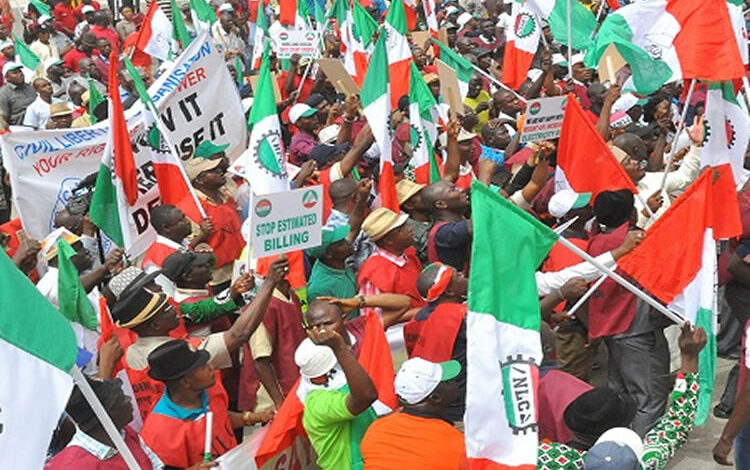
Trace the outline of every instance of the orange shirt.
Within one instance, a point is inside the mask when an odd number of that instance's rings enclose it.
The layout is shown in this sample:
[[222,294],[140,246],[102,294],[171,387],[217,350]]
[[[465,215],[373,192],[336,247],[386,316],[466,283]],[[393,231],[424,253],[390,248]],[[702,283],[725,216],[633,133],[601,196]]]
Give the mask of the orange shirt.
[[400,412],[396,412],[372,423],[365,434],[360,447],[364,462],[364,470],[389,470],[398,469],[421,470],[463,470],[468,468],[463,434],[446,422],[440,419],[419,417]]

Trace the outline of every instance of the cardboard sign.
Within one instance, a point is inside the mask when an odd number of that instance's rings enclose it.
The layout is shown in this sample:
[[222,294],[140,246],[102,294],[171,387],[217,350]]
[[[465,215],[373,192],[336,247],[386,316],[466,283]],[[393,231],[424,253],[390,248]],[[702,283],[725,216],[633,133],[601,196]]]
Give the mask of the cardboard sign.
[[353,94],[358,95],[361,91],[352,78],[343,66],[341,60],[328,58],[318,58],[317,62],[320,68],[338,91],[347,95],[347,96]]
[[423,49],[427,50],[431,44],[427,42],[431,39],[430,31],[413,31],[410,33],[413,43]]
[[318,46],[317,48],[318,39],[314,31],[279,29],[277,35],[274,39],[274,42],[277,46],[276,52],[279,59],[289,59],[293,54],[297,54],[303,57],[313,58],[318,52]]
[[600,83],[604,83],[608,81],[612,84],[618,83],[617,78],[617,73],[627,63],[618,52],[614,44],[610,44],[606,49],[599,62],[598,67],[598,71]]
[[528,101],[526,111],[524,117],[524,124],[521,139],[521,143],[526,143],[539,140],[547,140],[556,138],[560,136],[562,125],[565,106],[567,102],[567,96],[557,96],[559,97],[542,98]]
[[[271,78],[275,100],[279,104],[282,100],[282,98],[278,82],[278,72],[271,72]],[[252,75],[248,77],[250,81],[251,86],[254,92],[256,91],[260,75]]]
[[321,245],[322,216],[323,194],[321,185],[293,190],[261,196],[252,195],[251,204],[251,229],[253,252],[255,258],[284,253]]
[[435,63],[438,69],[438,73],[440,80],[441,93],[450,107],[451,112],[454,116],[457,114],[464,114],[464,107],[458,82],[457,76],[455,70],[440,60],[436,58]]

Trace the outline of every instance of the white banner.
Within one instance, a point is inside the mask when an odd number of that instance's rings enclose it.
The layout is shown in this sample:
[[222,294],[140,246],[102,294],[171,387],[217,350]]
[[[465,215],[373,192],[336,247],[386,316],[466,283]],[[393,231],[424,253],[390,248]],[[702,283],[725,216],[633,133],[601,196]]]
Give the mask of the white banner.
[[217,459],[218,470],[286,470],[290,469],[305,470],[318,470],[315,453],[309,441],[305,438],[297,437],[291,445],[275,456],[259,469],[255,464],[255,456],[267,433],[269,427],[264,425],[236,447]]
[[527,104],[521,139],[522,144],[538,140],[548,140],[558,138],[560,135],[565,107],[567,102],[567,96],[560,96],[558,97],[541,98],[533,100],[530,100]]
[[247,146],[247,126],[238,91],[225,62],[224,57],[206,31],[194,39],[190,45],[177,60],[171,70],[161,75],[149,89],[149,94],[160,112],[163,122],[170,133],[169,140],[175,145],[177,154],[183,161],[191,158],[194,150],[202,141],[209,140],[218,145],[231,144],[226,152],[230,161],[241,154]]
[[280,28],[271,32],[271,38],[276,48],[275,50],[279,59],[288,59],[294,54],[298,54],[302,57],[315,57],[318,53],[317,42],[317,37],[314,31],[308,30],[292,30]]

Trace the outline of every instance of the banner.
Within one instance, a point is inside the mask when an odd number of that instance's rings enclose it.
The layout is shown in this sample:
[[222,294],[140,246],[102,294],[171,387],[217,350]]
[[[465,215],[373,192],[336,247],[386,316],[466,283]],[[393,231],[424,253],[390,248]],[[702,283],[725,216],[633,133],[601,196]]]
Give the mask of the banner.
[[226,153],[230,160],[238,156],[245,150],[247,143],[247,132],[246,121],[237,89],[225,62],[224,57],[206,31],[194,39],[190,45],[180,56],[169,71],[165,72],[153,83],[148,92],[159,111],[163,122],[169,132],[168,139],[176,147],[176,153],[183,161],[191,158],[194,150],[202,141],[209,140],[218,145],[231,144]]
[[[20,215],[25,230],[31,237],[40,240],[53,230],[55,215],[64,208],[74,189],[83,178],[98,171],[107,138],[107,125],[103,123],[90,128],[14,132],[0,136],[0,143],[4,164],[10,174],[14,203]],[[127,254],[137,256],[145,251],[156,235],[149,222],[150,210],[159,204],[158,187],[152,164],[152,149],[147,142],[147,130],[143,126],[140,112],[127,120],[138,174],[139,196],[128,217],[129,228],[133,245]]]
[[521,139],[521,143],[526,143],[538,140],[548,140],[558,138],[561,132],[565,106],[567,102],[567,96],[557,96],[559,97],[542,98],[528,101],[526,109]]
[[305,470],[317,470],[316,460],[317,458],[308,439],[299,437],[286,449],[264,464],[260,469],[256,466],[254,457],[268,430],[268,426],[263,426],[236,447],[217,459],[218,470],[284,470],[288,469]]
[[276,47],[275,50],[279,59],[288,59],[294,54],[298,54],[302,57],[312,58],[318,54],[317,39],[315,32],[308,30],[294,30],[280,29],[271,33],[273,43]]

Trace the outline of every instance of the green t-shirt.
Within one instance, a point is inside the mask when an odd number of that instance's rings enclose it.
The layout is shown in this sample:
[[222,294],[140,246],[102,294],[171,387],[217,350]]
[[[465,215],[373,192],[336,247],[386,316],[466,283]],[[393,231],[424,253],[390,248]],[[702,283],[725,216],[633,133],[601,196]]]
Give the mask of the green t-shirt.
[[303,425],[312,445],[318,456],[317,463],[321,470],[351,470],[351,421],[356,417],[347,409],[346,402],[348,391],[316,390],[308,394],[304,402]]
[[[318,260],[314,264],[307,287],[308,298],[310,302],[314,301],[317,297],[326,296],[341,298],[351,298],[357,295],[356,278],[356,274],[350,268],[340,269],[333,268]],[[350,319],[360,316],[359,309],[356,309],[347,316]]]

